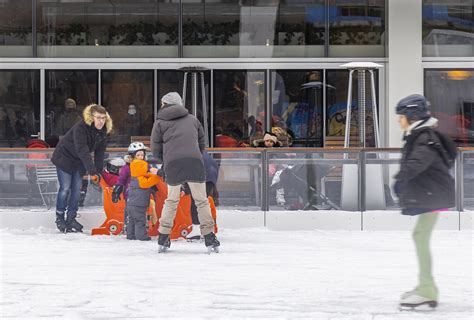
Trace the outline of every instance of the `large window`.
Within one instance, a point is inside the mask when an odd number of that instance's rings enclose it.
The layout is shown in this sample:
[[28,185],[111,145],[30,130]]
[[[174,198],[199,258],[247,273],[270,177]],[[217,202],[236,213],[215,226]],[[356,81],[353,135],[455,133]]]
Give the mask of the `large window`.
[[424,84],[426,96],[431,103],[433,116],[439,120],[438,127],[441,131],[449,135],[461,146],[474,146],[474,69],[429,69],[425,71],[425,80]]
[[63,1],[38,0],[37,18],[38,22],[38,55],[48,57],[176,57],[178,53],[178,3],[167,3],[163,0],[148,1],[144,0],[129,1],[125,0],[85,0]]
[[324,0],[306,1],[255,1],[251,0],[235,1],[220,0],[214,1],[202,1],[184,0],[183,25],[183,49],[184,57],[287,57],[324,56],[324,28],[325,14]]
[[60,137],[64,135],[72,126],[82,118],[82,111],[88,104],[97,103],[98,81],[98,72],[95,70],[47,70],[45,74],[45,84],[46,92],[45,96],[46,132],[45,137],[49,144],[54,147]]
[[33,55],[32,46],[32,0],[11,0],[9,1],[0,1],[0,56],[7,57],[28,57]]
[[245,146],[249,145],[249,140],[263,129],[262,124],[266,122],[265,103],[265,71],[229,70],[216,70],[214,73],[214,131],[215,147],[230,147]]
[[291,138],[291,146],[319,147],[323,147],[323,86],[322,71],[316,70],[278,70],[271,73],[272,99],[272,112],[271,127],[282,127]]
[[458,56],[473,57],[474,39],[473,2],[473,0],[423,0],[423,28],[422,32],[423,42],[423,56],[446,56],[451,57]]
[[27,140],[33,137],[37,137],[40,130],[40,80],[39,71],[17,70],[0,70],[0,146],[5,147],[26,147]]
[[[347,103],[349,76],[349,70],[327,70],[326,73],[327,84],[326,89],[327,109],[326,114],[326,146],[343,146],[344,142],[347,107]],[[359,146],[359,134],[358,81],[357,71],[353,73],[352,88],[351,112],[350,131],[350,146],[355,147]],[[365,95],[366,112],[365,113],[366,117],[365,121],[366,125],[366,147],[375,147],[374,119],[373,115],[371,89],[371,81],[369,72],[366,72]],[[378,72],[374,72],[376,96],[378,100]]]
[[360,57],[380,57],[385,56],[385,0],[372,0],[358,1],[336,0],[330,0],[329,13],[329,56],[334,57]]
[[108,111],[111,116],[114,123],[114,133],[110,136],[109,146],[128,146],[130,143],[130,136],[150,135],[154,120],[154,112],[153,108],[154,104],[153,97],[154,83],[152,70],[142,71],[127,71],[110,70],[102,72],[102,104]]

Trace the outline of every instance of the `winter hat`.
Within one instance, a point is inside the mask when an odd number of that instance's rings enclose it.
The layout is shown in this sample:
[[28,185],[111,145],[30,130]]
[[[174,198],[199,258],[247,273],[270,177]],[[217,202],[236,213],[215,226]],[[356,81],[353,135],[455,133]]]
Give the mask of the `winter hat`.
[[396,113],[400,115],[405,115],[410,122],[411,122],[428,118],[431,116],[430,107],[430,103],[423,95],[417,94],[413,94],[404,98],[399,101],[396,107]]
[[183,106],[183,102],[181,96],[176,92],[170,92],[163,96],[161,100],[165,105],[178,105]]
[[277,144],[278,143],[278,139],[277,136],[272,133],[266,132],[263,138],[264,141],[270,140],[274,142],[274,144]]

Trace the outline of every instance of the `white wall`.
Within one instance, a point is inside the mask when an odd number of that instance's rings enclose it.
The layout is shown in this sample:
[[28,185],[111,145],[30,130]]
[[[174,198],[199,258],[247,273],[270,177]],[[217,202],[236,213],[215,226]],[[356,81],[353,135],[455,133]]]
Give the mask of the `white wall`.
[[394,110],[397,102],[404,97],[410,94],[416,93],[423,94],[422,45],[422,0],[398,0],[394,1],[387,1],[388,7],[388,27],[389,33],[388,38],[388,70],[386,75],[387,99],[387,112],[388,147],[397,147],[401,146],[401,132],[398,126],[397,117]]

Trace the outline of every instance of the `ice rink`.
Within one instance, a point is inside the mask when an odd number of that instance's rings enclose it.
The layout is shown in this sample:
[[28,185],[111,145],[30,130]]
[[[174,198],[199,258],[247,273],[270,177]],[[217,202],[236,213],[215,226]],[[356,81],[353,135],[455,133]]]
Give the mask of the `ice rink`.
[[409,231],[274,231],[264,228],[222,229],[218,236],[221,242],[221,253],[208,255],[203,243],[173,242],[169,253],[158,255],[156,241],[147,242],[129,241],[119,236],[91,236],[87,234],[60,234],[52,228],[40,227],[23,230],[1,227],[0,231],[1,287],[0,318],[44,319],[223,319],[227,318],[310,319],[355,319],[359,320],[404,319],[474,319],[473,274],[473,231],[436,230],[433,237],[434,273],[440,292],[440,305],[435,312],[399,312],[397,306],[400,294],[416,285],[417,266]]

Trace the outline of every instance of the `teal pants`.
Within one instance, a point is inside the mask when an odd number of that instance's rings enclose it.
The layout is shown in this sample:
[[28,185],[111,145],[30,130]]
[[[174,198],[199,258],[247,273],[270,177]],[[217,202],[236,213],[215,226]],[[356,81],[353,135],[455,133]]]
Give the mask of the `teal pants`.
[[429,299],[436,300],[438,299],[438,290],[435,284],[432,273],[432,258],[430,250],[430,239],[438,218],[439,212],[430,212],[419,215],[415,228],[412,235],[415,245],[419,268],[419,272],[418,285],[415,290],[416,294]]

